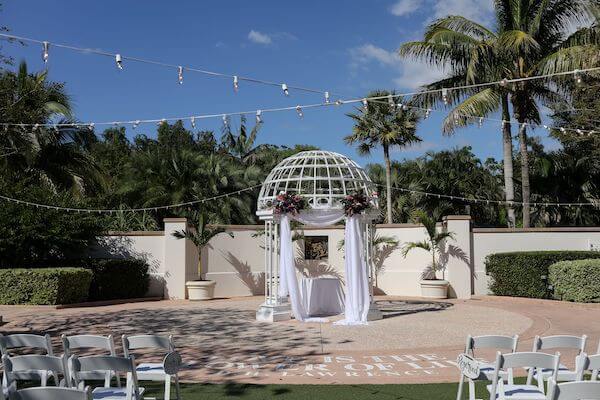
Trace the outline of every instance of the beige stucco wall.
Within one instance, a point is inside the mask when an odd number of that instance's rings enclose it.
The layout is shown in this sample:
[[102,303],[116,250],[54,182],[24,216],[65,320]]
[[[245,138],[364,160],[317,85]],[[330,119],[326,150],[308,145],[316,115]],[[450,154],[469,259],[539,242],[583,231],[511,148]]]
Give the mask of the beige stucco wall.
[[[452,297],[467,298],[472,294],[487,294],[488,278],[485,272],[484,260],[488,254],[500,252],[535,250],[589,250],[591,245],[600,250],[600,228],[563,228],[516,230],[492,228],[470,228],[470,218],[463,216],[448,216],[439,227],[444,226],[455,234],[455,240],[447,244],[454,247],[448,250],[455,256],[448,257],[445,278],[450,281],[450,293]],[[183,218],[165,219],[165,232],[140,232],[116,233],[100,238],[100,246],[92,251],[93,256],[141,257],[149,262],[152,276],[151,294],[177,299],[186,298],[185,282],[197,278],[197,250],[190,241],[176,239],[172,235],[173,231],[185,229],[187,223]],[[230,226],[226,229],[235,236],[222,233],[212,239],[202,252],[202,264],[205,277],[217,282],[215,293],[217,297],[264,295],[264,238],[260,233],[262,226],[248,226]],[[395,237],[401,244],[386,254],[377,278],[377,293],[391,295],[420,296],[419,280],[423,271],[430,261],[430,255],[424,250],[415,250],[403,258],[401,248],[405,242],[424,240],[426,231],[421,226],[409,224],[378,225],[375,234]],[[324,229],[305,228],[299,232],[307,236],[327,236],[329,260],[323,261],[305,261],[303,255],[303,240],[296,241],[298,276],[334,276],[344,279],[344,260],[343,251],[338,251],[337,246],[344,236],[344,228],[340,226]]]

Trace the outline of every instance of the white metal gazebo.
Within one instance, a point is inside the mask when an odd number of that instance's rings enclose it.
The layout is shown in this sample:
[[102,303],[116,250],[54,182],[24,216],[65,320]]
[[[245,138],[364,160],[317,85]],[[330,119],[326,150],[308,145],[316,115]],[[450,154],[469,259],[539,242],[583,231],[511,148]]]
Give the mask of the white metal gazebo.
[[373,232],[372,223],[379,215],[376,187],[362,168],[350,158],[335,152],[315,150],[316,151],[303,151],[281,161],[269,174],[263,184],[259,194],[257,215],[265,224],[265,301],[259,308],[256,315],[257,320],[272,322],[291,319],[290,307],[286,300],[278,296],[280,269],[278,256],[279,252],[279,216],[273,210],[272,205],[278,195],[283,192],[301,196],[307,201],[307,209],[321,212],[334,211],[343,211],[342,199],[349,195],[360,193],[370,198],[371,210],[362,216],[364,222],[364,252],[368,273],[371,306],[369,310],[368,320],[381,319],[381,314],[376,308],[373,301],[373,282],[374,272],[371,260],[371,247]]

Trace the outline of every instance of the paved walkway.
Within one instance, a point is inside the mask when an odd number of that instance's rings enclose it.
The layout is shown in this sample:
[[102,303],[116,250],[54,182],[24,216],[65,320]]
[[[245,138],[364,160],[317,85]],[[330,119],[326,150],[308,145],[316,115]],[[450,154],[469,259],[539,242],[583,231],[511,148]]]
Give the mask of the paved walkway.
[[[89,333],[114,335],[120,348],[120,335],[143,333],[172,334],[186,364],[184,380],[204,382],[297,383],[417,383],[456,381],[457,371],[453,363],[463,346],[467,334],[520,334],[519,350],[530,350],[534,335],[563,334],[588,334],[588,353],[595,354],[600,334],[600,305],[588,305],[539,300],[492,297],[437,302],[391,297],[377,298],[386,318],[363,327],[336,326],[330,323],[301,323],[294,321],[272,324],[257,323],[254,314],[262,298],[240,298],[197,303],[182,301],[159,301],[87,308],[58,309],[46,306],[0,306],[0,311],[6,322],[0,330],[4,332],[46,332],[53,337],[56,351],[60,352],[59,334]],[[565,363],[569,364],[574,355],[568,352],[562,352]],[[145,353],[137,357],[156,358],[156,354]],[[477,356],[490,359],[494,354],[482,353]]]

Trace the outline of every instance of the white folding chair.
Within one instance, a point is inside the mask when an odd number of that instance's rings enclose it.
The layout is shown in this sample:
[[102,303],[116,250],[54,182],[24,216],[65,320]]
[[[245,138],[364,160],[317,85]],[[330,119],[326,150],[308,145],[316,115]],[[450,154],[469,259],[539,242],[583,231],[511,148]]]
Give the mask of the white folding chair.
[[[163,363],[138,363],[137,370],[138,380],[155,381],[164,381],[164,400],[170,400],[170,394],[171,380],[174,380],[176,393],[176,399],[180,399],[179,379],[177,374],[171,375],[165,372]],[[155,335],[143,335],[129,336],[123,335],[122,339],[125,357],[130,355],[131,350],[141,349],[146,348],[166,350],[167,352],[171,352],[175,351],[172,336],[167,337]]]
[[139,387],[135,367],[135,363],[133,357],[97,356],[91,356],[83,357],[71,356],[70,361],[73,371],[73,377],[77,387],[84,388],[85,381],[82,377],[82,373],[86,372],[101,371],[113,371],[117,374],[122,373],[126,374],[126,388],[109,386],[97,387],[92,390],[92,398],[96,400],[139,400],[143,399],[144,388]]
[[557,384],[551,377],[548,381],[548,393],[547,400],[600,400],[600,381],[595,381],[568,382]]
[[[55,382],[58,382],[58,377],[63,375],[64,379],[60,384],[62,386],[69,386],[69,374],[64,355],[60,357],[45,355],[23,355],[10,357],[6,355],[2,357],[2,361],[4,368],[4,376],[6,383],[3,388],[4,393],[9,394],[17,389],[18,381],[23,380],[23,373],[31,371],[44,371],[51,372],[55,378]],[[43,383],[41,387],[46,387]]]
[[502,354],[498,351],[496,360],[494,376],[490,385],[487,385],[487,389],[490,394],[489,400],[546,400],[545,388],[543,380],[538,380],[537,385],[525,384],[515,384],[505,383],[500,376],[500,371],[506,371],[517,368],[529,368],[535,371],[543,369],[548,369],[552,371],[551,378],[556,379],[557,374],[560,361],[560,353],[554,355],[538,352],[521,352],[506,354]]
[[12,394],[11,400],[86,400],[92,400],[91,393],[89,387],[83,389],[60,387],[32,387],[34,388],[29,388],[18,390]]
[[[94,349],[103,350],[112,356],[117,356],[112,335],[107,336],[93,335],[80,335],[68,336],[64,335],[61,336],[65,355],[68,359],[74,355],[78,355],[72,350],[81,349]],[[104,386],[110,386],[111,377],[116,377],[117,382],[117,386],[121,386],[119,375],[114,373],[114,371],[87,371],[80,373],[80,377],[84,380],[100,380],[104,379]]]
[[[15,355],[15,350],[23,349],[32,350],[41,350],[43,355],[54,356],[50,336],[48,335],[22,334],[12,334],[10,335],[0,335],[0,354],[3,356],[11,356]],[[46,386],[48,378],[53,376],[51,371],[33,370],[29,371],[22,371],[14,375],[17,380],[37,380],[41,381],[41,386]],[[6,385],[6,377],[3,377],[3,385]],[[57,385],[58,383],[57,378],[54,378]]]
[[[515,352],[518,344],[518,335],[511,336],[493,335],[474,336],[469,335],[467,338],[464,352],[468,355],[474,358],[476,357],[476,350],[484,349],[503,350],[507,352]],[[463,385],[466,378],[469,389],[469,400],[475,400],[475,385],[474,380],[465,377],[461,374],[458,387],[457,400],[462,400]],[[492,380],[494,373],[495,363],[480,362],[480,377],[476,380]],[[506,374],[502,371],[500,377],[507,377],[510,384],[514,383],[513,382],[512,372]]]
[[578,373],[577,377],[577,381],[584,381],[584,374],[589,371],[591,375],[590,381],[597,381],[600,369],[600,354],[593,355],[589,356],[585,353],[581,353],[577,358],[576,364],[576,368]]
[[[565,335],[556,335],[552,336],[542,337],[536,336],[533,345],[533,352],[563,349],[573,349],[577,350],[577,356],[584,352],[587,338],[586,335],[581,336]],[[558,373],[556,381],[575,381],[577,378],[577,370],[576,368],[572,370],[563,364],[561,363],[559,367]],[[532,379],[539,380],[544,380],[549,378],[552,373],[550,370],[542,370],[535,373],[532,369],[528,371],[527,383],[531,385]]]

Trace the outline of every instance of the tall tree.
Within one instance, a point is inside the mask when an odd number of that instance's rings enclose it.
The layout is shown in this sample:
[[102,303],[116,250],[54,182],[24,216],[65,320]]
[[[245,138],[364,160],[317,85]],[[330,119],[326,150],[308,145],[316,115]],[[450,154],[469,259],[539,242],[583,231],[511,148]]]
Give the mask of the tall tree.
[[[101,174],[94,161],[86,150],[93,138],[88,129],[61,126],[60,123],[73,122],[69,98],[64,89],[64,84],[48,81],[46,71],[34,74],[29,73],[25,63],[21,63],[17,72],[6,71],[0,74],[0,117],[3,121],[15,124],[7,127],[0,137],[0,148],[4,155],[0,160],[4,172],[13,176],[24,175],[37,178],[39,184],[46,185],[54,190],[68,190],[80,195],[87,190],[91,190],[101,184]],[[56,128],[40,126],[35,128],[35,124],[53,124],[58,123]]]
[[[352,134],[345,137],[346,143],[351,144],[358,143],[358,152],[363,155],[368,154],[376,147],[381,147],[383,151],[386,175],[386,220],[390,225],[393,221],[391,178],[391,164],[390,151],[394,148],[404,148],[422,140],[416,134],[417,125],[421,118],[420,114],[413,109],[401,106],[403,99],[394,98],[400,105],[391,105],[387,100],[368,102],[365,108],[359,109],[359,113],[348,114],[355,122]],[[367,97],[376,97],[395,96],[395,92],[381,91],[372,91]]]
[[[495,31],[462,17],[451,16],[438,20],[431,25],[426,33],[424,41],[405,44],[400,53],[450,68],[450,77],[427,86],[437,89],[501,79],[515,79],[585,68],[597,64],[600,39],[596,18],[597,4],[592,0],[573,1],[569,0],[495,0],[497,26]],[[565,85],[564,78],[542,80],[532,80],[497,87],[465,90],[457,89],[450,90],[450,102],[459,103],[449,114],[446,123],[447,127],[465,125],[501,108],[504,120],[508,114],[507,92],[514,116],[519,123],[519,149],[521,164],[521,182],[523,206],[523,227],[530,225],[530,196],[527,124],[540,124],[539,103],[546,104],[562,101],[560,88]],[[508,159],[507,128],[504,123],[503,137],[504,141],[505,167]],[[425,100],[434,103],[443,101],[441,93],[424,96]],[[583,24],[582,28],[569,35],[571,28]],[[505,172],[505,183],[508,200],[508,177]]]

